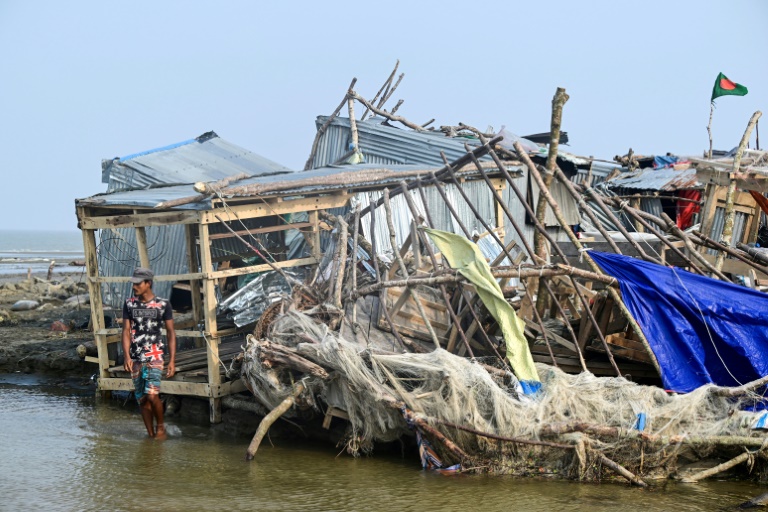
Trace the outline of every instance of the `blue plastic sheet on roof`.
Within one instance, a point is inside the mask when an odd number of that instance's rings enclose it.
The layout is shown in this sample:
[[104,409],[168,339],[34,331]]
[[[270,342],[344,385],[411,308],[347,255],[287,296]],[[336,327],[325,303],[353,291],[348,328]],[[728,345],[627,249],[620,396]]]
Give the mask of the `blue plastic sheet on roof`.
[[679,161],[679,157],[675,156],[654,156],[654,169],[659,169],[664,168],[671,167]]
[[678,268],[670,268],[625,256],[610,253],[590,252],[594,260],[610,275],[618,279],[623,298],[629,310],[642,329],[659,363],[665,388],[677,392],[689,392],[703,385],[711,383],[722,386],[737,386],[760,378],[768,374],[768,295],[755,290],[694,274]]

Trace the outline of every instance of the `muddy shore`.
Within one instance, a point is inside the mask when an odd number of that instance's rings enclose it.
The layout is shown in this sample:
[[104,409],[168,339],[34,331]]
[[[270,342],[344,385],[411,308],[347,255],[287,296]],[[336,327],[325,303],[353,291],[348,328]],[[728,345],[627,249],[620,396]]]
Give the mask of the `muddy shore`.
[[[82,271],[73,269],[72,273],[55,273],[48,282],[45,273],[29,275],[0,275],[0,373],[42,373],[72,377],[76,376],[83,377],[89,376],[97,371],[97,365],[84,362],[77,353],[77,346],[87,341],[93,341],[93,334],[87,329],[90,316],[90,308]],[[31,309],[13,310],[18,308],[26,306]],[[37,305],[32,304],[25,301],[34,301]]]

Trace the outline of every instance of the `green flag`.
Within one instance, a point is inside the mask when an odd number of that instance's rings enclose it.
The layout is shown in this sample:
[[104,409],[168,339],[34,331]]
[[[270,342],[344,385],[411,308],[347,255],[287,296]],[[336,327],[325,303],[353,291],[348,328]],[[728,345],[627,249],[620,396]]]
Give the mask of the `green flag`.
[[728,95],[745,96],[748,92],[747,87],[729,80],[723,73],[719,73],[713,89],[711,101],[712,101],[721,96]]

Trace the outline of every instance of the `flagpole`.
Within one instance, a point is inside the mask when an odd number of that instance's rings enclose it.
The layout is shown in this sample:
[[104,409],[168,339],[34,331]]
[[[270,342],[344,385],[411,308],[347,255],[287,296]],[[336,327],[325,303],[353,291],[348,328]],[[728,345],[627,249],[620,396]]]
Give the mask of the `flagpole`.
[[709,137],[709,146],[708,159],[712,159],[712,153],[713,145],[711,127],[714,109],[714,101],[711,102],[711,107],[709,119],[709,123],[707,127],[707,129]]

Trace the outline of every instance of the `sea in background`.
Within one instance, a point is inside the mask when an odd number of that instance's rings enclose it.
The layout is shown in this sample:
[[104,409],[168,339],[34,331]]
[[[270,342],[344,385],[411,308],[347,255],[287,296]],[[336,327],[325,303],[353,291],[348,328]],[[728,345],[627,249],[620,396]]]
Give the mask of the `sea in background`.
[[78,231],[22,230],[0,230],[0,275],[26,274],[30,268],[33,275],[46,274],[51,262],[55,260],[54,273],[76,272],[84,267],[70,266],[71,261],[84,261],[82,234]]

